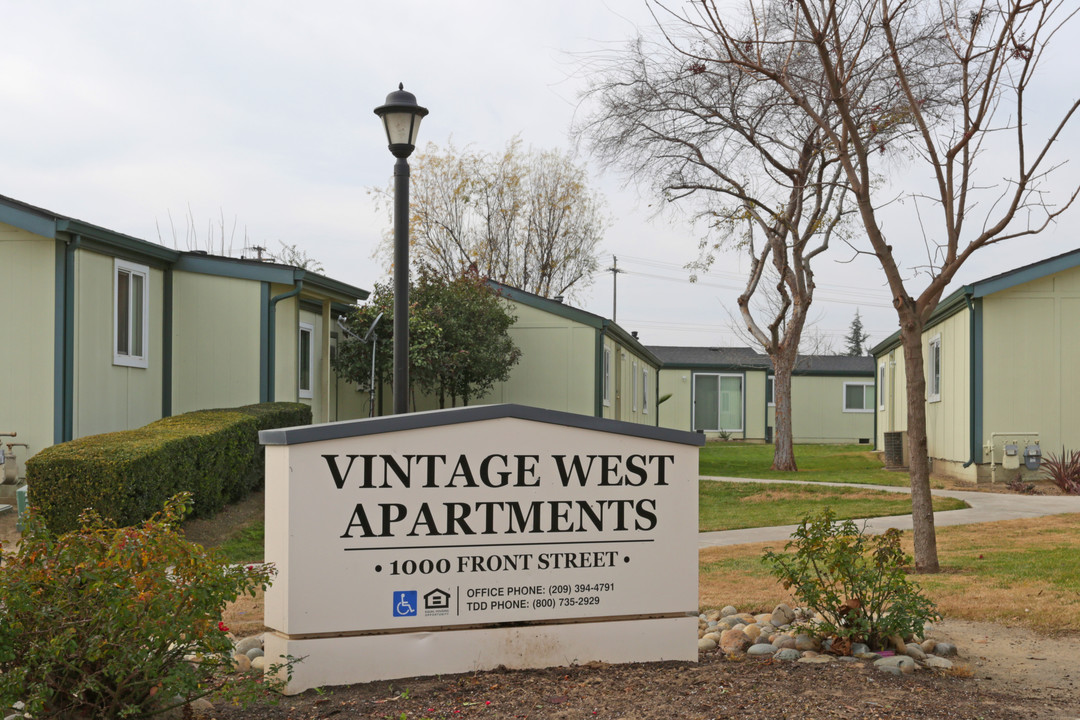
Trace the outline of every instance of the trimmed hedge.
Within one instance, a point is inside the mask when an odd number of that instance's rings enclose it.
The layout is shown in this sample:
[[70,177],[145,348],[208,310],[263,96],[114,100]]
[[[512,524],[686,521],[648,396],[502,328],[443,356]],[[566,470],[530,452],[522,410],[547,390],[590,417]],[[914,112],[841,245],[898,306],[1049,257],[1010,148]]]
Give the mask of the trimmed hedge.
[[176,492],[190,491],[194,498],[194,516],[211,517],[229,502],[237,501],[262,485],[264,474],[264,454],[258,439],[259,430],[311,424],[311,407],[300,403],[267,403],[231,409],[205,410],[164,418],[139,429],[91,436],[46,448],[26,462],[29,503],[43,517],[48,527],[58,534],[78,528],[78,515],[88,507],[121,526],[134,525],[153,516]]

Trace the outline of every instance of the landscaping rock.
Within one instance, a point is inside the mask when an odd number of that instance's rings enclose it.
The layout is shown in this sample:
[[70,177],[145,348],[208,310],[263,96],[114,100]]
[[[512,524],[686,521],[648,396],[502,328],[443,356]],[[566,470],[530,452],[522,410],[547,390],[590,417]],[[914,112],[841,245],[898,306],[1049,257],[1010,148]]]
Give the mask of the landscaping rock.
[[266,665],[266,657],[258,657],[251,661],[251,669],[254,671],[265,671]]
[[750,646],[746,651],[747,655],[756,656],[773,656],[779,649],[770,643],[758,643]]
[[905,654],[917,661],[921,661],[926,659],[927,655],[918,644],[911,643],[906,645]]
[[803,656],[800,652],[792,648],[782,648],[775,653],[774,658],[779,661],[789,662],[798,660]]
[[771,639],[772,644],[781,649],[796,649],[796,642],[793,636],[786,634],[778,634]]
[[194,700],[189,704],[192,714],[196,718],[211,718],[214,712],[214,707],[212,703],[204,698],[201,698]]
[[261,635],[256,635],[243,638],[236,643],[236,651],[240,653],[247,653],[247,651],[253,648],[263,648],[263,639]]
[[730,606],[726,606],[720,610],[720,617],[723,618],[736,615],[738,614],[738,610],[733,606],[728,605]]
[[805,634],[800,634],[795,637],[795,647],[797,650],[804,651],[811,650],[816,651],[820,649],[821,645],[820,641],[816,638]]
[[773,625],[778,627],[782,625],[786,625],[794,622],[796,615],[794,610],[788,604],[782,603],[775,607],[771,615],[770,621]]
[[245,653],[249,659],[253,660],[257,657],[261,657],[265,654],[261,648],[253,648]]
[[752,639],[745,634],[742,630],[736,629],[732,629],[721,633],[720,646],[723,651],[728,654],[739,653],[743,652],[754,643]]
[[928,655],[923,663],[929,668],[947,670],[953,668],[953,663],[949,660],[933,655]]
[[875,667],[894,674],[912,674],[917,668],[915,661],[906,655],[891,655],[893,656],[884,657],[874,661]]
[[761,636],[762,632],[761,628],[756,624],[746,625],[742,630],[745,634],[753,640],[757,641],[760,636]]
[[940,642],[936,644],[933,654],[942,657],[951,657],[957,654],[956,646],[950,643]]
[[717,644],[714,639],[706,637],[698,640],[698,652],[711,652],[717,648]]
[[247,672],[251,667],[251,659],[245,654],[237,652],[233,657],[233,668],[234,672],[241,672],[239,673]]
[[869,646],[863,643],[853,643],[851,648],[851,652],[852,656],[858,657],[863,654],[870,653],[870,649]]
[[808,656],[804,654],[797,662],[808,664],[824,664],[833,662],[833,656],[825,655],[816,654]]

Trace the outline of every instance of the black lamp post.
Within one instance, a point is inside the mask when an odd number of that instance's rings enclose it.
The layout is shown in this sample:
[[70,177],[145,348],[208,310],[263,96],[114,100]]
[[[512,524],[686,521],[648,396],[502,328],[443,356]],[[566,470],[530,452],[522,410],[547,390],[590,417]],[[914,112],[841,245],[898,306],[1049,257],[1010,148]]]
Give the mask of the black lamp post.
[[403,90],[403,85],[399,83],[399,89],[387,96],[385,104],[373,110],[383,121],[391,153],[397,158],[394,169],[395,188],[394,211],[394,307],[393,330],[393,408],[395,415],[408,412],[408,391],[409,343],[408,326],[409,304],[409,168],[407,157],[413,152],[420,123],[429,111],[418,105],[413,94]]

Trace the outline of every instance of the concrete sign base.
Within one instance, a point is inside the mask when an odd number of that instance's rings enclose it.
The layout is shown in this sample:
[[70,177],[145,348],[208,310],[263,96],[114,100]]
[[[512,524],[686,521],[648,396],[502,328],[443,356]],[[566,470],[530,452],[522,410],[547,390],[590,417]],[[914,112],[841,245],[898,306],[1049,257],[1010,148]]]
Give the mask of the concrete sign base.
[[488,628],[324,638],[294,639],[275,632],[266,634],[265,649],[267,657],[305,657],[295,665],[287,694],[297,694],[313,688],[416,676],[420,667],[424,675],[451,674],[495,669],[500,666],[516,669],[562,666],[592,662],[621,663],[664,660],[695,661],[697,657],[697,616],[689,617],[663,618],[501,628]]

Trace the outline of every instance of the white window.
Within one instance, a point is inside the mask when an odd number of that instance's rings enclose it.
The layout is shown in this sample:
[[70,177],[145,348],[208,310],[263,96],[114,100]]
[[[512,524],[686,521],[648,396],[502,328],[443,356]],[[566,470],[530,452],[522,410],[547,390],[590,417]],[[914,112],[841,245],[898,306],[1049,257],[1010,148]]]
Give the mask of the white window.
[[886,366],[884,362],[879,365],[878,376],[878,406],[880,410],[885,410],[885,392],[886,370]]
[[113,318],[114,344],[114,365],[144,368],[148,367],[149,323],[149,267],[116,259],[114,259],[114,290],[113,294],[114,306]]
[[642,414],[648,414],[648,368],[643,368],[642,373]]
[[608,347],[604,347],[603,352],[603,366],[602,371],[603,375],[602,380],[603,404],[610,407],[611,401],[611,394],[610,390],[611,378],[611,352]]
[[929,342],[927,362],[928,372],[927,384],[928,402],[937,402],[941,400],[941,335],[936,335]]
[[638,384],[637,379],[638,365],[637,361],[632,362],[631,383],[631,387],[632,409],[633,413],[637,411],[637,390]]
[[298,361],[298,397],[304,399],[313,398],[312,370],[314,363],[314,345],[313,340],[314,326],[308,323],[300,322],[299,327],[298,348],[299,352]]
[[766,375],[766,386],[765,390],[767,405],[770,406],[775,406],[774,391],[774,375]]
[[844,399],[843,412],[873,412],[874,396],[874,383],[866,383],[844,382]]

